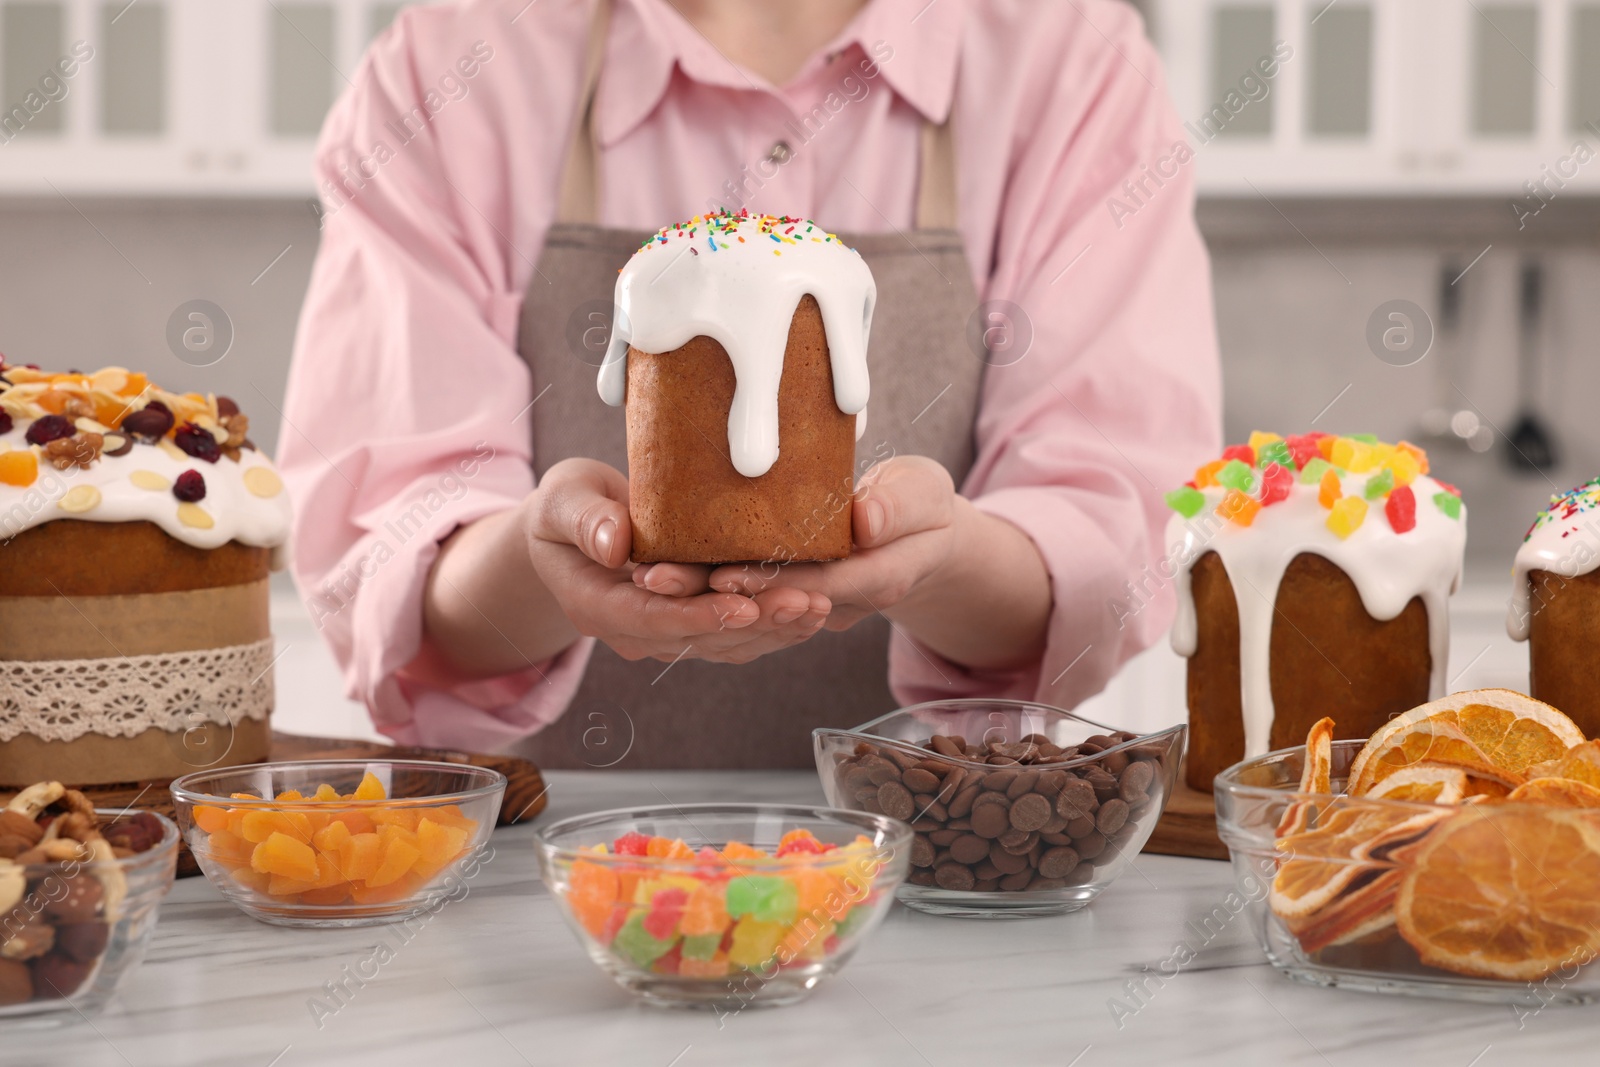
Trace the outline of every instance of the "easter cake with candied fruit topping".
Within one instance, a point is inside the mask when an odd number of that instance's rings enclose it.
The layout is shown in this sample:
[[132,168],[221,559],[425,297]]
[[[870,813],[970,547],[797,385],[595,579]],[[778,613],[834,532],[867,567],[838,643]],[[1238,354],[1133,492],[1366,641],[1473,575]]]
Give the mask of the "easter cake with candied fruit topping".
[[57,374],[0,363],[0,786],[50,778],[78,785],[166,778],[207,766],[258,761],[266,756],[273,695],[273,644],[268,622],[268,573],[280,564],[291,517],[285,488],[270,460],[250,442],[248,418],[226,397],[167,391],[123,368]]
[[1464,559],[1466,510],[1456,488],[1431,476],[1427,453],[1406,441],[1392,445],[1365,434],[1343,436],[1315,433],[1288,436],[1259,432],[1197,469],[1193,479],[1166,496],[1175,514],[1169,522],[1167,562],[1176,579],[1179,605],[1171,645],[1186,658],[1190,735],[1185,778],[1192,788],[1210,792],[1214,775],[1240,760],[1301,742],[1314,722],[1329,715],[1351,736],[1367,736],[1393,716],[1444,694],[1449,631],[1447,600],[1459,584]]

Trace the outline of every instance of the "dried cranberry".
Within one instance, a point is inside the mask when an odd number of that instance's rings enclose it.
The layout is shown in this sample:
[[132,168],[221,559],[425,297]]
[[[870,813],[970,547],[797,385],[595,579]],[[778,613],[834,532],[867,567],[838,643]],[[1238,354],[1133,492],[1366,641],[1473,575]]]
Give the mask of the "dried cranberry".
[[9,433],[13,428],[14,424],[12,416],[4,410],[0,410],[0,434]]
[[172,491],[175,497],[181,501],[190,502],[198,502],[206,497],[206,486],[202,475],[196,470],[191,469],[183,472],[177,476]]
[[61,415],[46,415],[34,421],[27,431],[25,437],[28,443],[41,446],[55,440],[71,437],[75,434],[76,429],[72,421]]
[[148,443],[152,443],[162,437],[175,424],[171,411],[158,401],[153,401],[143,409],[130,413],[122,419],[120,427],[123,431],[132,434]]
[[181,451],[195,458],[211,463],[217,463],[221,454],[217,440],[210,432],[193,423],[185,423],[176,430],[174,442]]
[[240,410],[236,402],[232,399],[226,396],[217,396],[216,401],[218,412],[220,417],[227,417],[238,414]]

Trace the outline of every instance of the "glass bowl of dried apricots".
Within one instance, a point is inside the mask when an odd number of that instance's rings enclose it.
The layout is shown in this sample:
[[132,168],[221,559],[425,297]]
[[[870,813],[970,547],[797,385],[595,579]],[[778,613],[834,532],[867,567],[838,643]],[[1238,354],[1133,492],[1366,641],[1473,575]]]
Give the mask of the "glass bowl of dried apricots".
[[425,761],[329,760],[260,764],[204,771],[182,777],[170,785],[178,824],[203,873],[230,901],[261,922],[294,927],[354,927],[398,921],[440,906],[447,897],[459,896],[477,866],[495,823],[506,786],[505,776],[488,768]]
[[1600,739],[1590,740],[1559,710],[1519,693],[1496,689],[1457,693],[1398,715],[1367,740],[1334,740],[1336,725],[1328,718],[1314,725],[1305,745],[1237,763],[1215,779],[1218,831],[1231,850],[1237,890],[1206,925],[1243,921],[1251,925],[1272,965],[1296,980],[1328,987],[1510,1004],[1519,1013],[1537,1012],[1549,1004],[1600,1001]]

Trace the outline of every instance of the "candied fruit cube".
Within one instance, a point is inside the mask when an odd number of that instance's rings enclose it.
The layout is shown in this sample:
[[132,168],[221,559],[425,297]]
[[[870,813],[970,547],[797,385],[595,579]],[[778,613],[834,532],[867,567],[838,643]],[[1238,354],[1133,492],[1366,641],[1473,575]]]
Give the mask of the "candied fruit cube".
[[725,907],[721,891],[703,883],[691,894],[680,921],[680,930],[687,936],[718,936],[729,926],[732,921]]
[[1396,486],[1408,486],[1422,473],[1421,468],[1414,456],[1409,452],[1398,449],[1387,459],[1385,466],[1392,476]]
[[383,800],[388,798],[386,792],[382,784],[373,772],[367,770],[353,794],[353,800],[362,801]]
[[618,855],[644,856],[648,855],[648,849],[651,839],[645,835],[631,831],[617,838],[613,844],[613,851]]
[[1333,468],[1329,462],[1318,455],[1314,455],[1301,465],[1298,480],[1301,484],[1312,485],[1319,485],[1324,474]]
[[641,967],[647,967],[661,956],[666,954],[673,947],[673,938],[658,938],[651,934],[645,924],[643,911],[634,911],[618,931],[611,946]]
[[1406,533],[1416,526],[1415,512],[1415,494],[1409,486],[1399,486],[1391,493],[1385,504],[1385,514],[1393,530],[1397,533]]
[[1354,496],[1347,496],[1341,498],[1334,503],[1326,520],[1327,527],[1342,539],[1347,539],[1363,524],[1368,510],[1367,502],[1362,498]]
[[1172,510],[1179,513],[1185,518],[1192,518],[1204,508],[1206,502],[1205,495],[1196,489],[1185,486],[1168,492],[1165,497],[1165,501]]
[[1321,457],[1333,463],[1333,449],[1336,442],[1341,439],[1334,435],[1328,435],[1317,438],[1316,445]]
[[1255,449],[1251,446],[1247,444],[1227,446],[1223,451],[1222,458],[1230,462],[1237,461],[1247,467],[1252,467],[1255,463]]
[[720,954],[709,960],[693,959],[685,955],[679,962],[679,976],[706,977],[724,977],[729,973],[730,965],[726,955]]
[[1438,492],[1433,495],[1433,501],[1437,508],[1451,519],[1459,520],[1462,504],[1459,496],[1448,492]]
[[722,941],[721,932],[702,935],[684,935],[680,945],[682,958],[686,960],[695,960],[708,961],[715,957]]
[[0,454],[0,483],[21,488],[29,487],[38,479],[38,463],[36,455],[30,449],[15,449]]
[[1417,462],[1419,474],[1428,474],[1430,470],[1429,461],[1425,450],[1407,441],[1402,440],[1396,446],[1396,451],[1407,453]]
[[1216,475],[1229,461],[1220,459],[1208,463],[1197,468],[1194,480],[1196,488],[1202,489],[1218,485]]
[[1255,475],[1249,465],[1237,459],[1232,459],[1217,473],[1217,482],[1221,486],[1244,493],[1250,492],[1255,486]]
[[1292,451],[1287,443],[1280,440],[1266,444],[1257,450],[1257,466],[1264,470],[1275,464],[1279,466],[1292,469],[1298,466]]
[[1288,497],[1294,485],[1294,474],[1289,468],[1274,461],[1265,468],[1262,475],[1262,491],[1259,502],[1264,506],[1280,502]]
[[1331,468],[1323,472],[1319,487],[1319,501],[1324,508],[1331,508],[1343,495],[1339,474]]
[[308,844],[280,831],[274,831],[267,838],[256,845],[251,858],[251,865],[256,871],[309,882],[317,879],[318,871],[315,852]]
[[1286,440],[1296,467],[1303,469],[1311,460],[1322,457],[1317,443],[1319,437],[1313,434],[1305,435],[1292,435]]
[[792,854],[817,854],[821,852],[821,844],[809,829],[797,828],[786,833],[782,836],[775,854],[780,857]]
[[1250,433],[1248,440],[1248,445],[1255,450],[1259,457],[1262,446],[1283,441],[1283,437],[1279,434],[1257,430]]
[[568,906],[573,915],[584,928],[594,937],[604,939],[605,928],[615,905],[597,900],[574,896],[567,899]]
[[729,950],[729,960],[736,965],[749,969],[754,969],[766,963],[774,954],[781,939],[788,929],[788,925],[784,923],[764,921],[747,916],[735,924],[732,930],[732,943]]
[[1395,485],[1395,479],[1392,471],[1385,469],[1369,477],[1365,486],[1363,494],[1367,500],[1374,501],[1386,497],[1393,489]]
[[725,860],[733,861],[761,859],[769,858],[764,850],[754,848],[741,842],[732,841],[725,844],[722,850],[722,855]]
[[1250,526],[1261,509],[1261,503],[1237,489],[1230,489],[1216,509],[1216,514],[1241,526]]

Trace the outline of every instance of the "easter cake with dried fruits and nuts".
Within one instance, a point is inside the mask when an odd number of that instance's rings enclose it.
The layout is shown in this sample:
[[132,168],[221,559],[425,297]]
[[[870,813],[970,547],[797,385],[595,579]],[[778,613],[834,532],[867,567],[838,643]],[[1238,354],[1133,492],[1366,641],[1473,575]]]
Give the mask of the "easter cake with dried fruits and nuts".
[[1355,732],[1371,733],[1394,715],[1444,694],[1449,633],[1447,601],[1459,584],[1465,549],[1466,511],[1456,488],[1431,476],[1427,453],[1408,442],[1389,444],[1369,435],[1257,433],[1197,469],[1194,478],[1166,496],[1171,509],[1164,574],[1176,579],[1178,611],[1172,634],[1173,649],[1187,658],[1189,733],[1186,779],[1190,787],[1210,792],[1215,775],[1237,761],[1300,742],[1312,724],[1328,714]]
[[162,390],[141,374],[118,368],[58,374],[0,363],[0,787],[47,777],[78,785],[172,777],[205,766],[254,762],[266,757],[273,693],[273,645],[268,623],[268,576],[282,561],[291,516],[287,493],[271,461],[248,439],[249,420],[229,398]]

